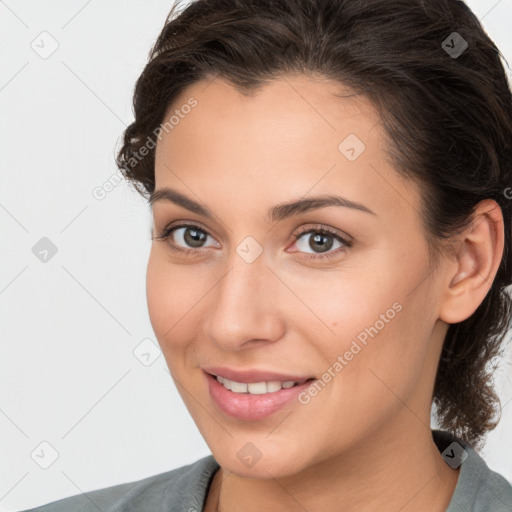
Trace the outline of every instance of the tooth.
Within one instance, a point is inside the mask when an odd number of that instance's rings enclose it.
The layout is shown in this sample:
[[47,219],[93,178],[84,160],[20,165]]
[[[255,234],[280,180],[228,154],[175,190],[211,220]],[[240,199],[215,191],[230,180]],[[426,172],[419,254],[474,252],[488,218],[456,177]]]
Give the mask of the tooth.
[[267,393],[267,384],[264,382],[259,382],[257,383],[249,383],[248,386],[248,392],[252,394],[263,394]]
[[217,376],[217,381],[221,383],[226,389],[230,389],[230,385],[231,381],[221,376]]
[[230,382],[231,386],[231,391],[238,393],[246,393],[248,390],[248,385],[245,383],[239,383],[232,381]]
[[281,383],[280,381],[271,381],[267,383],[267,388],[268,392],[274,392],[278,391],[282,388]]
[[227,389],[237,393],[263,394],[276,392],[283,388],[286,389],[306,381],[301,381],[297,382],[293,381],[286,381],[282,382],[278,381],[261,382],[255,383],[239,383],[220,376],[216,376],[216,380],[220,383]]

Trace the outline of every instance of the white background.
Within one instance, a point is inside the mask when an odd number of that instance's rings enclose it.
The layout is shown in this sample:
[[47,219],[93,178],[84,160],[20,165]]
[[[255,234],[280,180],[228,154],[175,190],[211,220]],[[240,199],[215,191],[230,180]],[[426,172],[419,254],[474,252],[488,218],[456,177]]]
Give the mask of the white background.
[[[187,464],[210,453],[173,385],[162,355],[146,367],[132,353],[145,338],[156,342],[148,317],[145,292],[145,273],[150,244],[150,208],[122,181],[101,200],[95,198],[92,191],[108,182],[117,183],[120,175],[114,163],[116,145],[124,128],[132,121],[131,101],[133,87],[173,0],[147,2],[76,0],[66,2],[9,0],[0,3],[0,140],[2,167],[0,194],[1,258],[0,288],[2,341],[0,348],[0,510],[8,511],[31,507],[83,492],[139,479]],[[490,466],[512,481],[512,435],[512,405],[505,406],[512,398],[511,359],[509,352],[495,381],[505,410],[499,427],[490,434],[482,454]],[[468,2],[506,57],[512,64],[512,0],[473,0]],[[33,246],[45,236],[57,247],[57,253],[44,264],[32,252]],[[31,48],[32,41],[45,37],[45,48],[52,48],[48,36],[38,36],[46,30],[58,44],[58,49],[45,60]],[[46,441],[58,452],[58,459],[45,470],[34,461],[50,463],[51,450],[40,443]]]

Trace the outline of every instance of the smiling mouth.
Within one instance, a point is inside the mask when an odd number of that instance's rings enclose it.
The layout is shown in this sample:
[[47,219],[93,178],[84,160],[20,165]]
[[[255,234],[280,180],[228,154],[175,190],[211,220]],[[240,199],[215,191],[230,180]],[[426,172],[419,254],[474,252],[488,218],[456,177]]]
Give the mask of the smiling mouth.
[[300,381],[266,381],[247,383],[242,383],[230,380],[224,377],[212,375],[219,383],[223,385],[226,389],[235,393],[244,394],[264,394],[277,392],[283,389],[287,389],[301,385],[306,382],[314,380],[314,378],[304,379]]
[[[284,407],[291,407],[300,403],[294,399],[316,379],[312,377],[267,371],[237,371],[230,369],[217,369],[209,368],[210,373],[203,368],[207,383],[210,396],[219,411],[226,416],[245,421],[258,421],[276,413]],[[220,375],[216,375],[222,372],[240,380],[236,381]]]

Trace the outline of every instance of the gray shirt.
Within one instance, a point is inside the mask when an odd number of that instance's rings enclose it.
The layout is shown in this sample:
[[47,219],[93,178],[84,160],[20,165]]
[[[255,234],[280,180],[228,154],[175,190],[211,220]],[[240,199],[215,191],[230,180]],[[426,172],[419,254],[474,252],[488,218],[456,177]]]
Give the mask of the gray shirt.
[[[189,465],[133,482],[113,486],[62,499],[24,512],[143,512],[202,512],[210,484],[219,466],[213,456],[209,455]],[[433,438],[444,459],[453,467],[461,465],[458,481],[452,498],[446,512],[512,512],[512,486],[504,477],[490,469],[482,458],[469,445],[445,432],[433,429]]]

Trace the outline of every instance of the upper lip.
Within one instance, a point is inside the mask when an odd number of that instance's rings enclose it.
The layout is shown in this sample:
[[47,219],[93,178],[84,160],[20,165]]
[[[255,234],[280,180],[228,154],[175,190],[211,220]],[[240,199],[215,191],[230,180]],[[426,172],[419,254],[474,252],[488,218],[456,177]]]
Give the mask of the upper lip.
[[259,370],[255,369],[241,370],[237,370],[225,367],[220,367],[204,366],[202,368],[205,372],[215,376],[220,376],[232,381],[242,383],[250,383],[276,381],[284,382],[289,381],[299,382],[307,380],[314,377],[310,376],[285,374],[278,372]]

